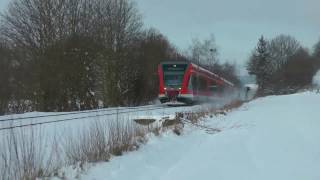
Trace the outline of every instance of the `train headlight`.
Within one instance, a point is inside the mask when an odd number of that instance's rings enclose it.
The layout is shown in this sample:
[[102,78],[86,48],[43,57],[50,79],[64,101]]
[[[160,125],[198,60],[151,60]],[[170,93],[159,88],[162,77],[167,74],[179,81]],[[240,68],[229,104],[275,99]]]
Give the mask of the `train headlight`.
[[181,90],[181,88],[178,89]]
[[165,90],[167,90],[166,86],[164,89]]

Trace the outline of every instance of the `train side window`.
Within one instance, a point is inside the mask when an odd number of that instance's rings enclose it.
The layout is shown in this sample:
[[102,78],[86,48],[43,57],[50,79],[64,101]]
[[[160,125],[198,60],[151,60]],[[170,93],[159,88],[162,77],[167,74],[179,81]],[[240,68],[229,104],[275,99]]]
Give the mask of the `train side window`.
[[193,75],[191,75],[188,82],[188,90],[193,90],[193,79],[194,79]]
[[218,87],[216,83],[214,82],[213,81],[209,87],[209,90],[212,92],[216,92],[218,89]]
[[199,90],[201,91],[205,91],[207,88],[207,83],[206,79],[205,79],[202,77],[200,77],[199,80]]
[[192,76],[192,80],[191,78],[192,82],[192,85],[193,91],[197,91],[198,89],[198,77],[193,75]]
[[219,85],[217,89],[217,93],[220,95],[222,95],[223,91],[224,93],[225,86],[223,85]]

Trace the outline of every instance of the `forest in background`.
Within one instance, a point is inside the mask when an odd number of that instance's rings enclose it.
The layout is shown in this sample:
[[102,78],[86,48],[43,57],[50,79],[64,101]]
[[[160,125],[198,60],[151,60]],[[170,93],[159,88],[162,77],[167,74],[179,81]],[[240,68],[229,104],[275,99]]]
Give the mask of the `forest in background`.
[[[114,106],[135,106],[149,103],[157,98],[158,92],[158,86],[157,67],[160,62],[168,60],[178,60],[191,61],[207,68],[240,86],[240,81],[237,75],[236,64],[226,63],[220,63],[218,55],[219,53],[213,35],[204,40],[194,39],[187,50],[183,52],[179,51],[159,30],[145,27],[140,13],[134,1],[130,0],[12,0],[6,10],[0,16],[0,114],[20,113],[32,111],[68,111],[92,109]],[[262,38],[264,42],[260,42],[252,54],[247,67],[249,73],[255,76],[261,88],[275,90],[285,82],[290,82],[282,88],[292,87],[290,78],[305,77],[304,80],[300,78],[297,87],[306,86],[319,65],[315,62],[319,61],[320,43],[315,46],[315,52],[311,54],[296,41],[292,52],[285,54],[287,49],[282,50],[283,44],[269,42]],[[272,60],[275,65],[266,67]],[[305,68],[301,72],[300,68],[302,64]],[[312,73],[308,73],[312,65]]]
[[256,77],[256,83],[259,85],[258,96],[287,94],[294,93],[302,89],[312,88],[312,81],[314,76],[320,68],[320,40],[316,43],[311,51],[305,48],[292,36],[281,34],[270,40],[266,39],[262,36],[258,41],[257,45],[253,51],[247,63],[247,67],[248,73]]
[[[130,0],[12,0],[7,9],[1,16],[0,41],[0,79],[0,114],[9,113],[20,113],[30,111],[66,111],[92,109],[100,107],[119,106],[131,106],[145,104],[157,98],[158,88],[157,66],[161,61],[170,60],[194,60],[183,53],[179,53],[169,40],[156,29],[144,27],[142,18],[134,2]],[[211,52],[210,57],[198,57],[197,62],[204,62],[215,56],[216,52]],[[230,71],[234,71],[234,67],[229,64],[219,66]],[[199,46],[206,45],[205,42],[198,41],[194,46]],[[198,48],[194,53],[202,54]]]

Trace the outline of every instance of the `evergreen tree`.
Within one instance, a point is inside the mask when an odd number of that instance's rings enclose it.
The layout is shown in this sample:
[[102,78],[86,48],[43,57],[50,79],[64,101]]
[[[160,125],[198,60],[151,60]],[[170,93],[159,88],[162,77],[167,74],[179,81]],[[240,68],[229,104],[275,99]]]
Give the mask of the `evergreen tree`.
[[247,65],[247,69],[249,73],[249,74],[254,75],[256,76],[256,80],[259,87],[259,92],[264,94],[267,86],[267,84],[270,78],[270,73],[268,66],[269,56],[270,58],[268,51],[268,43],[264,38],[262,35],[258,42],[257,46],[250,59]]

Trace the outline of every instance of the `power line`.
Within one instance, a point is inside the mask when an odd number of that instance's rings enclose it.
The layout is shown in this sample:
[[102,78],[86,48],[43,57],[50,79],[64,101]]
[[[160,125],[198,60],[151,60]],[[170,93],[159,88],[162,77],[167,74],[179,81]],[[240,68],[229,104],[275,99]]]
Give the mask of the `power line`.
[[105,116],[115,115],[118,114],[122,114],[134,112],[141,112],[151,110],[163,109],[172,108],[170,107],[155,107],[157,108],[143,109],[132,111],[119,112],[111,113],[96,115],[87,116],[79,117],[64,119],[56,120],[52,121],[48,121],[42,122],[32,123],[21,125],[12,126],[8,127],[0,128],[0,131],[12,129],[25,127],[32,126],[47,124],[51,124],[54,123],[70,121],[82,119],[89,118]]
[[131,109],[139,109],[143,107],[128,107],[124,109],[115,108],[111,109],[105,109],[91,110],[75,112],[61,113],[57,114],[45,115],[32,116],[24,117],[10,118],[0,119],[0,122],[4,122],[20,120],[31,119],[42,118],[51,117],[55,117],[69,115],[82,114],[87,113],[104,112],[114,111],[116,110],[121,111]]

